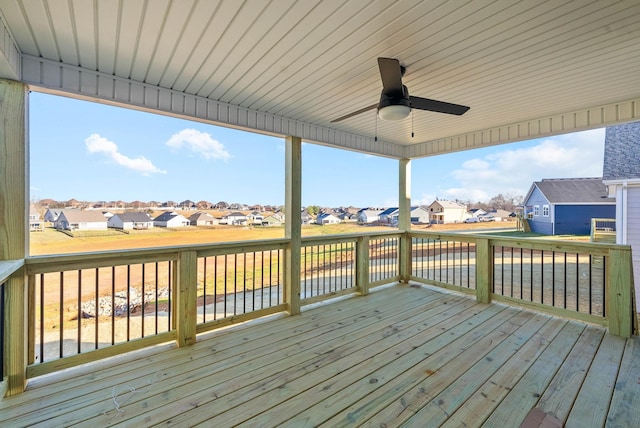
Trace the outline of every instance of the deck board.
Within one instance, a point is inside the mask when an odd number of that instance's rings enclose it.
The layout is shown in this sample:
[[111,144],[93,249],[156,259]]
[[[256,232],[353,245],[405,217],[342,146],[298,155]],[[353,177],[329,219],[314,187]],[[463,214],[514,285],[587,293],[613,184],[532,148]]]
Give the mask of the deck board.
[[640,426],[640,340],[628,340],[625,349],[617,381],[615,385],[610,409],[608,415],[606,425],[609,426],[621,427],[625,426],[632,427],[636,427]]
[[352,426],[356,425],[417,426],[518,426],[534,406],[553,414],[569,426],[639,426],[640,343],[637,338],[626,340],[608,335],[603,328],[501,304],[478,304],[472,297],[421,286],[397,286],[378,290],[365,297],[349,298],[303,311],[298,317],[278,316],[202,335],[193,347],[162,346],[32,380],[26,392],[0,401],[1,426],[141,426],[168,425],[183,426]]
[[613,391],[618,373],[626,341],[622,338],[609,335],[605,335],[583,383],[566,423],[566,427],[600,426],[604,425],[607,412],[609,408]]

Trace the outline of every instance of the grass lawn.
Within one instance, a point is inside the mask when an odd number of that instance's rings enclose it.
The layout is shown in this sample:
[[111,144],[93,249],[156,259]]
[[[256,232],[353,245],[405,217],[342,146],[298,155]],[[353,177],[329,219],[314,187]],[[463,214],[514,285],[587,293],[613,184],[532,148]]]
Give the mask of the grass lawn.
[[[42,232],[30,232],[30,255],[58,254],[160,247],[178,245],[188,245],[225,242],[272,239],[284,237],[284,227],[250,227],[224,226],[220,225],[212,227],[190,227],[177,229],[157,228],[146,230],[132,231],[128,234],[112,231],[106,231],[101,233],[89,232],[74,232],[74,238],[48,227]],[[375,227],[363,226],[353,223],[343,223],[334,225],[304,225],[302,230],[303,236],[326,235],[386,231],[393,230],[392,228],[380,226]]]

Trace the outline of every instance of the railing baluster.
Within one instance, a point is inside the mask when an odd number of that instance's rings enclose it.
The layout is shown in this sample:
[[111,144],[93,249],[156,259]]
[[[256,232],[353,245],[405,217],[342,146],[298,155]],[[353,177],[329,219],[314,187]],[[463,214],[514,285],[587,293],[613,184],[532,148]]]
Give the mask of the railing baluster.
[[144,318],[145,314],[145,268],[146,266],[143,262],[141,265],[142,272],[141,283],[142,283],[141,288],[142,291],[141,296],[141,309],[140,307],[141,313],[141,337],[144,338],[145,336],[145,322]]
[[159,309],[159,292],[158,288],[159,282],[159,263],[155,261],[155,332],[156,336],[158,333],[158,329]]
[[131,326],[130,317],[131,308],[130,295],[130,265],[126,265],[126,273],[127,271],[126,280],[126,321],[127,319],[126,328],[126,340],[130,342],[130,330]]
[[83,316],[82,315],[82,271],[78,269],[78,274],[77,307],[78,307],[77,312],[77,353],[79,354],[82,352],[81,349],[82,340],[81,342],[82,320]]
[[40,341],[39,345],[40,349],[40,362],[45,362],[44,343],[44,335],[45,331],[44,320],[44,314],[45,300],[44,296],[45,282],[45,273],[41,274],[40,275],[40,315],[39,319],[40,325]]
[[115,306],[116,308],[115,301],[115,289],[116,267],[114,266],[112,267],[111,284],[111,345],[115,345]]
[[59,288],[60,292],[59,309],[60,314],[59,315],[59,358],[63,358],[64,354],[63,348],[64,344],[64,320],[63,316],[64,310],[63,312],[64,292],[64,272],[60,272],[60,283]]
[[98,349],[99,345],[99,297],[100,299],[99,292],[99,268],[95,268],[95,297],[94,322],[95,326],[94,339],[94,349]]

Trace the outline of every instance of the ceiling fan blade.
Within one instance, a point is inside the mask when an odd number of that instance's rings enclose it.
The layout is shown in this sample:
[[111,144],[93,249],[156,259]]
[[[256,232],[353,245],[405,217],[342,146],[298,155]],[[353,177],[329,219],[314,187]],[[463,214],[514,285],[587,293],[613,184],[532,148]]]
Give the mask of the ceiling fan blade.
[[462,105],[454,104],[446,102],[435,100],[412,96],[410,96],[411,108],[437,112],[456,115],[462,115],[468,111],[470,107]]
[[357,115],[367,111],[372,110],[378,107],[378,103],[375,104],[367,107],[366,107],[338,118],[331,121],[331,123],[333,123],[338,122],[343,120]]
[[402,73],[402,69],[398,60],[393,58],[385,58],[379,57],[378,62],[381,78],[383,85],[383,93],[388,94],[398,93],[403,94]]

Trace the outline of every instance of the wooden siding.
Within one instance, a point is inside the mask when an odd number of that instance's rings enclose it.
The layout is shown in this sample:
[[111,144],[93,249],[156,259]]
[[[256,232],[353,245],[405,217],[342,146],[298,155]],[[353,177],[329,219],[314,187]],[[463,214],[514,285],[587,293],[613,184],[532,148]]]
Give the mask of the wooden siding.
[[25,393],[0,401],[0,410],[6,425],[148,426],[171,423],[180,426],[352,426],[361,424],[395,426],[518,426],[535,407],[554,416],[569,426],[639,426],[640,386],[637,381],[640,370],[640,340],[612,337],[599,327],[498,304],[481,304],[468,297],[418,286],[397,286],[375,291],[365,297],[350,298],[306,310],[299,316],[276,318],[203,335],[194,346],[185,348],[166,347],[125,356],[31,381]]

